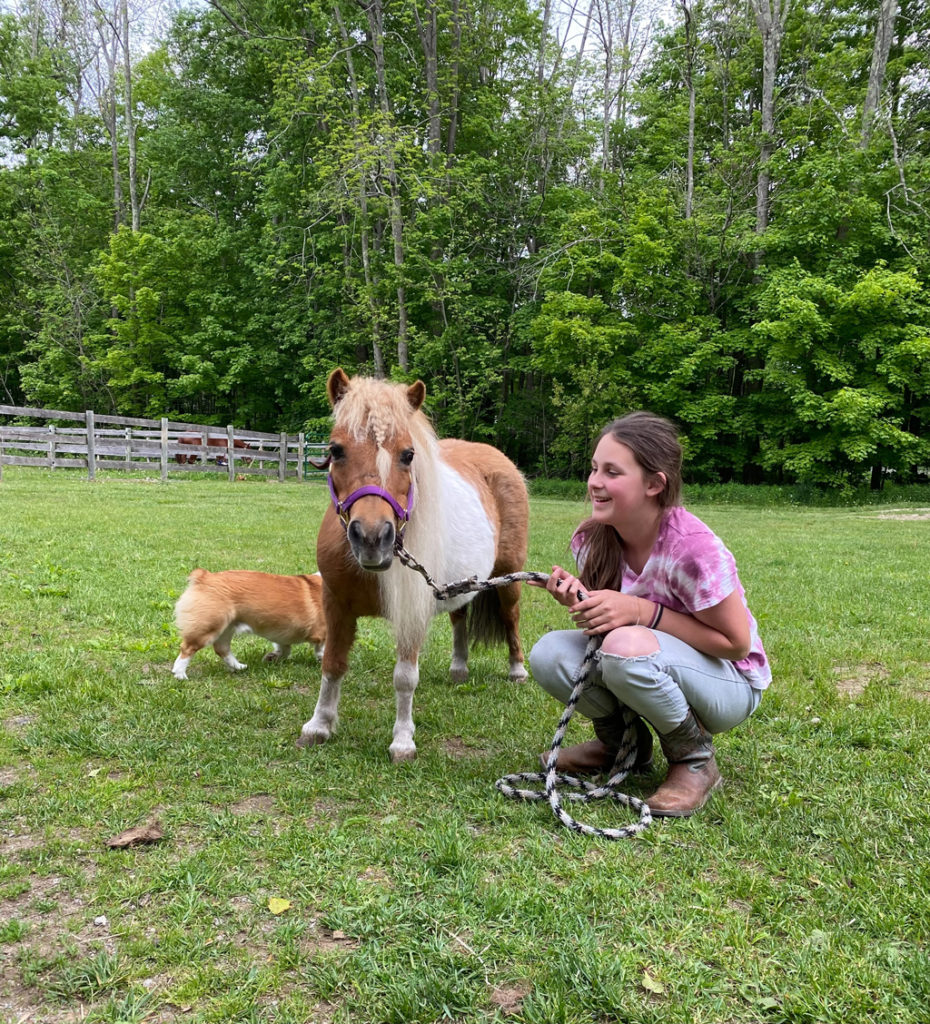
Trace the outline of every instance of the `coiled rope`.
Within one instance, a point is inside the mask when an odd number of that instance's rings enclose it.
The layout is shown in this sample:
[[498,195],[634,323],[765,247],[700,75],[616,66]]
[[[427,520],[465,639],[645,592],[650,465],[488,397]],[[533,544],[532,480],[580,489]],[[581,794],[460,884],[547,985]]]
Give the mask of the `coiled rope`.
[[[644,831],[653,821],[647,802],[619,791],[617,787],[626,778],[635,762],[637,753],[636,712],[623,707],[623,732],[620,746],[607,781],[600,786],[556,770],[558,756],[568,725],[581,695],[591,681],[591,674],[601,642],[601,637],[594,636],[589,639],[582,662],[572,679],[573,689],[559,722],[547,758],[545,772],[518,773],[505,776],[495,782],[496,787],[505,797],[527,801],[547,800],[555,816],[563,825],[576,833],[611,840],[630,838]],[[442,585],[436,583],[425,568],[403,546],[399,539],[395,545],[395,554],[400,562],[421,575],[439,600],[447,600],[465,593],[487,591],[513,583],[526,581],[545,582],[550,578],[546,573],[530,571],[516,572],[486,580],[473,577]],[[640,814],[639,822],[619,828],[600,828],[581,823],[568,814],[562,805],[563,798],[570,802],[587,803],[607,798]],[[517,788],[520,783],[534,783],[543,789]]]

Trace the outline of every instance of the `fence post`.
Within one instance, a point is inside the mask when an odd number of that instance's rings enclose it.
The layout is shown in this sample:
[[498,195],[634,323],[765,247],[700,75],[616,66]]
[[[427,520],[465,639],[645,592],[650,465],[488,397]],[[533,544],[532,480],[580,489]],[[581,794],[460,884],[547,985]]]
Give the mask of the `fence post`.
[[161,482],[166,484],[168,471],[168,419],[164,417],[160,421],[161,436],[160,443]]
[[48,429],[51,436],[48,443],[48,467],[50,470],[54,469],[55,455],[55,437],[56,429],[54,424],[50,424]]
[[298,435],[297,464],[297,478],[298,482],[304,482],[305,439],[305,434],[301,431]]
[[95,438],[94,411],[88,409],[85,414],[87,439],[87,461],[88,477],[89,481],[95,481],[96,471]]
[[0,425],[0,480],[2,480],[3,474],[4,444],[4,428]]
[[234,427],[231,425],[227,425],[227,457],[228,479],[230,483],[235,482],[235,471],[234,464],[235,460],[234,451]]
[[132,456],[132,426],[127,426],[124,431],[127,442],[126,452],[127,470],[131,470]]
[[288,437],[287,433],[281,433],[280,438],[279,457],[278,476],[279,482],[283,483],[285,479],[286,474],[288,447]]

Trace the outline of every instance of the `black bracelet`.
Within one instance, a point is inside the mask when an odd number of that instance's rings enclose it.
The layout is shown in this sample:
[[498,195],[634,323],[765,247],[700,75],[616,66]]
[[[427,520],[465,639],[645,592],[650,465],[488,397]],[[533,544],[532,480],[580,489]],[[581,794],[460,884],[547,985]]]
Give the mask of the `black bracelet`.
[[656,629],[661,619],[665,607],[657,602],[656,603],[657,610],[649,626],[650,629]]

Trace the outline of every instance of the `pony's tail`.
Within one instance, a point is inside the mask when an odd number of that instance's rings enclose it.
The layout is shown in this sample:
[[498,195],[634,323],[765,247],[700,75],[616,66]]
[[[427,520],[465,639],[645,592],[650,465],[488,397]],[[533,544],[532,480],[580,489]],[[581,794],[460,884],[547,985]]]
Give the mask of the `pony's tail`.
[[468,605],[467,631],[471,642],[481,645],[491,645],[505,642],[507,638],[504,624],[501,613],[501,603],[499,593],[496,589],[480,592]]

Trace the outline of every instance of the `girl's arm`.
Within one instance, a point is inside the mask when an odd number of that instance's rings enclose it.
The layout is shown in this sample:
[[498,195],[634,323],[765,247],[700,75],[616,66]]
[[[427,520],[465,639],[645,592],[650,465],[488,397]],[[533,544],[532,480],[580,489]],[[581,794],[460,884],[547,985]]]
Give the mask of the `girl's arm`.
[[751,641],[749,622],[745,607],[739,593],[735,590],[717,605],[689,615],[665,609],[658,628],[680,639],[697,650],[710,656],[735,661],[745,658],[749,654]]

